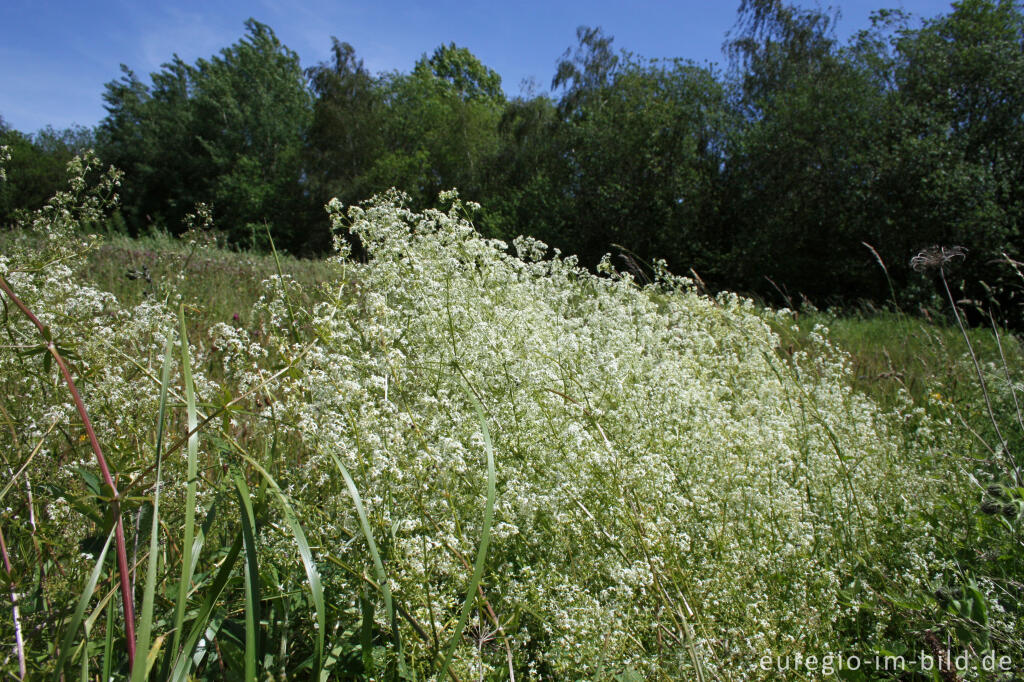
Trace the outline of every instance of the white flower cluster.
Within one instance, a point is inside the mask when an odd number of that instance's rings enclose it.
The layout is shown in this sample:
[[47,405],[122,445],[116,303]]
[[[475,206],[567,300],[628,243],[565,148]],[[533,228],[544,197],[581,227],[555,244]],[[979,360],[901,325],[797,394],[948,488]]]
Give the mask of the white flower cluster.
[[[738,296],[704,297],[658,265],[656,282],[642,288],[605,260],[597,277],[533,239],[516,239],[514,257],[502,242],[479,237],[455,195],[450,210],[413,213],[393,193],[363,208],[328,207],[338,226],[347,225],[366,251],[365,264],[338,255],[339,280],[325,287],[311,310],[294,310],[295,281],[272,277],[253,313],[256,328],[214,325],[209,353],[193,347],[199,398],[252,392],[244,436],[252,443],[265,435],[267,464],[291,499],[323,566],[372,567],[353,504],[333,458],[347,466],[362,497],[393,593],[409,617],[399,622],[411,660],[431,661],[433,648],[408,622],[444,640],[457,620],[481,537],[487,494],[485,440],[473,402],[480,400],[497,455],[497,499],[482,591],[502,627],[496,629],[480,604],[458,648],[455,666],[460,677],[504,666],[507,648],[517,669],[544,678],[606,678],[630,668],[649,678],[692,679],[698,666],[708,678],[758,679],[760,658],[796,650],[833,650],[839,626],[858,610],[838,595],[875,555],[905,555],[909,581],[928,571],[929,539],[900,534],[901,519],[926,512],[936,474],[921,468],[939,457],[908,457],[913,448],[933,448],[929,421],[918,411],[887,415],[850,387],[848,363],[819,329],[812,352],[782,353],[766,314]],[[78,250],[65,197],[36,226],[58,232],[42,251],[0,257],[0,270],[70,352],[99,436],[126,476],[150,465],[163,345],[177,323],[165,302],[123,310],[112,297],[73,282],[63,261]],[[72,495],[93,465],[77,431],[64,432],[77,419],[53,368],[42,382],[21,351],[39,342],[28,322],[8,310],[0,370],[13,429],[0,429],[0,447],[24,457],[56,422],[33,464],[32,478]],[[349,614],[362,587],[357,576],[324,569],[330,613]],[[59,495],[47,511],[71,548],[90,528]],[[271,523],[262,540],[268,561],[295,564],[292,542]],[[165,464],[166,509],[179,508],[185,478],[180,455]],[[922,425],[913,443],[901,419]],[[392,627],[378,608],[381,630]]]
[[[0,431],[0,450],[4,451],[5,473],[12,484],[6,499],[25,512],[3,529],[10,540],[32,536],[51,548],[51,560],[62,566],[62,579],[43,582],[50,599],[66,600],[68,585],[75,586],[92,566],[77,559],[79,544],[96,531],[93,521],[105,514],[96,459],[60,372],[45,346],[51,340],[71,373],[84,400],[99,442],[123,489],[154,461],[153,440],[159,401],[159,374],[167,335],[176,336],[177,321],[166,302],[147,301],[133,308],[122,307],[113,295],[81,283],[80,269],[96,238],[81,235],[80,228],[98,219],[113,200],[120,175],[111,169],[93,186],[85,178],[99,166],[90,153],[69,163],[70,190],[58,193],[46,206],[29,217],[20,239],[11,239],[0,261],[0,276],[46,328],[46,339],[6,295],[0,294],[0,406],[5,426]],[[180,458],[167,463],[163,494],[178,504],[185,478]],[[207,393],[211,384],[197,371],[197,389]],[[60,551],[68,551],[73,560],[62,561]],[[91,518],[82,511],[91,508],[98,515]],[[25,473],[13,478],[20,465]],[[173,376],[180,385],[179,371]]]
[[[926,479],[910,463],[900,427],[849,386],[849,369],[820,330],[815,351],[784,358],[765,318],[750,302],[735,296],[702,297],[666,273],[643,289],[605,263],[606,278],[588,274],[571,259],[545,258],[546,245],[525,237],[514,242],[518,257],[507,255],[504,243],[479,237],[456,200],[450,211],[411,212],[392,194],[365,208],[329,210],[361,240],[369,262],[338,261],[347,271],[346,292],[311,311],[318,342],[279,392],[278,418],[293,424],[311,454],[305,467],[288,472],[289,492],[323,508],[322,549],[356,565],[369,562],[358,537],[355,512],[330,456],[339,457],[353,474],[366,504],[394,591],[426,631],[441,631],[456,618],[481,532],[487,482],[482,433],[463,379],[482,402],[497,452],[498,504],[483,588],[525,669],[557,677],[602,677],[630,666],[647,674],[690,677],[697,665],[713,676],[737,670],[756,678],[758,661],[765,653],[829,644],[837,623],[857,611],[837,598],[844,579],[873,551],[879,538],[914,503],[924,504]],[[460,652],[467,671],[502,662],[502,649],[477,648],[468,639]],[[290,354],[279,309],[264,330],[284,355]],[[359,586],[342,581],[336,588],[350,596]]]

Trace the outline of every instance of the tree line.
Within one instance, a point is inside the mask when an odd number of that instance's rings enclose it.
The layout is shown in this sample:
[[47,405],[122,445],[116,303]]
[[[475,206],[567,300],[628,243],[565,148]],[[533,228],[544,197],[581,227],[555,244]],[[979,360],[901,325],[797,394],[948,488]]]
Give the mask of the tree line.
[[915,251],[933,244],[965,246],[972,256],[961,272],[970,292],[999,291],[1005,304],[1014,294],[1005,257],[1018,258],[1024,251],[1024,14],[1011,0],[960,0],[943,15],[921,20],[894,9],[877,11],[870,27],[841,43],[831,10],[798,8],[778,0],[741,0],[736,26],[725,41],[726,68],[684,60],[653,60],[618,50],[602,29],[583,27],[556,66],[550,93],[506,97],[499,76],[463,46],[442,45],[407,72],[370,73],[350,44],[334,39],[330,60],[305,69],[267,25],[249,20],[243,38],[214,56],[188,64],[176,56],[146,81],[127,68],[104,89],[107,115],[96,128],[23,134],[0,123],[0,143],[12,147],[11,181],[0,186],[0,222],[11,224],[18,211],[37,206],[56,184],[66,158],[88,145],[126,174],[116,227],[134,234],[155,228],[176,232],[198,201],[211,205],[217,226],[232,244],[262,247],[270,233],[278,246],[300,254],[324,253],[332,240],[322,208],[332,196],[352,205],[394,186],[404,191],[415,208],[435,204],[439,192],[452,187],[482,207],[475,220],[483,233],[505,239],[527,233],[592,266],[609,251],[644,278],[647,262],[662,258],[677,274],[696,273],[708,286],[829,303],[895,299],[902,305],[920,302],[929,288],[906,265]]

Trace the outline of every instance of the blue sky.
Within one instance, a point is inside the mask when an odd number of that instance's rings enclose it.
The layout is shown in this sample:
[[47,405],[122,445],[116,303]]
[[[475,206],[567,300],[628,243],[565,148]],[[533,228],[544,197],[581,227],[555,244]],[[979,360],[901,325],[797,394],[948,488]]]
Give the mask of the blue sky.
[[[371,71],[410,70],[418,58],[443,43],[454,42],[469,49],[502,76],[505,92],[519,95],[522,81],[533,78],[539,91],[547,90],[560,54],[575,43],[575,30],[578,25],[600,26],[615,39],[614,46],[647,57],[677,57],[723,63],[721,45],[735,22],[739,0],[703,2],[638,0],[623,2],[596,0],[501,2],[434,0],[428,2],[380,0],[295,0],[148,2],[121,0],[3,0],[0,4],[0,115],[11,127],[32,132],[44,126],[95,125],[104,115],[102,96],[104,84],[119,77],[122,62],[145,78],[176,53],[189,63],[215,53],[241,38],[248,16],[271,26],[285,45],[298,53],[304,67],[328,59],[331,35],[352,44]],[[947,13],[950,3],[937,0],[850,0],[838,3],[841,13],[838,32],[842,38],[868,25],[870,11],[883,7],[901,8],[923,18]],[[797,2],[804,7],[821,6],[811,2]]]

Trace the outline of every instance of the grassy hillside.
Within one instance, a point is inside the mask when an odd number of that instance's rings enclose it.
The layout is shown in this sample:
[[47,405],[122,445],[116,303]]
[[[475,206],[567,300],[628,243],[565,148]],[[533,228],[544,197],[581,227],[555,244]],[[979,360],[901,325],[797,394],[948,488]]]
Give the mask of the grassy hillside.
[[[989,333],[972,332],[988,398],[959,330],[893,314],[844,318],[763,309],[735,295],[708,297],[665,271],[643,288],[605,262],[596,277],[527,238],[508,245],[479,237],[469,220],[472,208],[447,195],[445,211],[410,212],[394,194],[362,208],[331,207],[335,228],[359,235],[367,257],[355,260],[344,250],[323,263],[235,253],[200,244],[202,229],[184,239],[94,242],[79,232],[96,207],[84,196],[61,196],[22,233],[4,235],[0,269],[4,345],[0,346],[0,442],[9,476],[1,493],[9,617],[0,620],[5,671],[14,678],[55,673],[117,679],[409,678],[562,679],[1010,679],[1023,665],[1020,454],[1022,426],[1015,406],[1022,359],[1018,343],[1002,338],[1004,361]],[[939,674],[934,663],[963,654],[963,670]]]

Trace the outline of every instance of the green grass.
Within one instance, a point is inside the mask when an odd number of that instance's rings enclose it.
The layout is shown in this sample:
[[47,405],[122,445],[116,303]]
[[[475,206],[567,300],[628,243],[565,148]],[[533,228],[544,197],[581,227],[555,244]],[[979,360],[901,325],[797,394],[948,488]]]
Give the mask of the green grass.
[[[125,306],[137,305],[148,296],[162,296],[170,288],[192,308],[196,318],[211,325],[219,321],[249,324],[252,306],[263,293],[261,283],[278,272],[273,255],[263,253],[235,251],[217,247],[193,249],[173,237],[161,234],[140,239],[133,239],[116,235],[109,236],[90,255],[80,274],[92,285],[115,294]],[[280,258],[282,273],[295,279],[303,292],[314,292],[320,284],[335,280],[333,269],[321,260],[300,259],[285,255]],[[307,300],[297,301],[298,305],[309,304]],[[149,280],[138,273],[148,273]]]
[[[798,315],[795,332],[789,325],[777,324],[775,328],[782,338],[784,348],[794,350],[808,347],[809,334],[816,325],[823,325],[829,329],[829,338],[850,356],[855,386],[888,406],[894,405],[900,391],[906,391],[915,403],[924,404],[937,392],[955,402],[977,393],[977,380],[963,367],[968,355],[959,327],[946,320],[935,321],[886,311],[837,315],[825,312],[816,311]],[[983,358],[998,359],[1000,351],[990,328],[972,328],[969,332],[972,343]],[[1006,357],[1012,372],[1017,373],[1024,367],[1024,353],[1015,336],[1001,329]]]
[[[816,324],[828,327],[830,340],[849,355],[854,387],[870,396],[886,409],[896,409],[908,400],[939,418],[952,415],[957,422],[964,421],[990,442],[997,438],[986,410],[979,380],[961,331],[951,320],[909,316],[903,313],[875,310],[871,312],[838,315],[817,311],[797,315],[796,325],[775,324],[787,352],[814,347],[808,340]],[[1008,387],[1006,372],[1015,378],[1024,372],[1024,347],[1016,335],[1004,329],[998,329],[999,341],[991,327],[975,327],[967,330],[974,352],[983,362],[983,375],[987,385],[996,389],[996,410],[1002,433],[1013,447],[1024,447],[1024,436],[1017,421],[1017,410]]]

